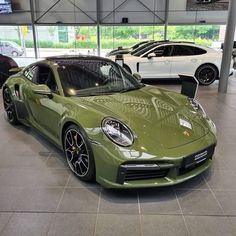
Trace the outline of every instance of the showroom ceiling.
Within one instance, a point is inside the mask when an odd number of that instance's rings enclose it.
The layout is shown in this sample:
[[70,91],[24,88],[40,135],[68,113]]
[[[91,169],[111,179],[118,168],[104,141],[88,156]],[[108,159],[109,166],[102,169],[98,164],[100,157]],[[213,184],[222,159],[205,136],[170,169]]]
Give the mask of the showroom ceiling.
[[[33,0],[34,8],[34,15],[36,23],[41,24],[56,24],[60,23],[69,24],[96,24],[97,20],[97,9],[100,8],[100,24],[122,24],[122,18],[128,18],[128,23],[133,24],[162,24],[165,20],[165,0],[84,0]],[[169,0],[169,24],[195,24],[193,23],[225,24],[227,16],[227,11],[207,11],[195,11],[194,10],[188,11],[186,10],[187,0]],[[13,6],[13,14],[4,14],[0,15],[0,24],[31,24],[30,0],[12,0]],[[98,8],[97,7],[97,2],[101,2]]]

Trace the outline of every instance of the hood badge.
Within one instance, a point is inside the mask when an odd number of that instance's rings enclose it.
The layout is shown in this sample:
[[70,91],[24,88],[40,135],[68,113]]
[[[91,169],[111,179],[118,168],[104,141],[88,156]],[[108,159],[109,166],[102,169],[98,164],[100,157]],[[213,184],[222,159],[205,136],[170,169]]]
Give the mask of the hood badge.
[[190,137],[190,133],[186,130],[184,132],[183,130],[183,135],[189,137]]

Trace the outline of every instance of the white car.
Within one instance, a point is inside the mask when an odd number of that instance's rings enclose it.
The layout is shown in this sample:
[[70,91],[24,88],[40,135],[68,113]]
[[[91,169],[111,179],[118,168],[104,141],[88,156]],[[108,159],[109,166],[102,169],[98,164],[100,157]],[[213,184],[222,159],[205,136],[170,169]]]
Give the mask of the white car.
[[[205,47],[193,44],[193,43],[174,42],[170,42],[160,43],[157,42],[135,53],[131,53],[123,56],[124,62],[124,67],[128,72],[133,73],[139,73],[143,79],[154,78],[179,78],[178,74],[185,74],[194,75],[198,80],[200,84],[204,85],[208,85],[212,83],[217,79],[219,79],[219,74],[221,65],[222,53],[210,48]],[[232,75],[233,69],[228,73]],[[232,59],[231,68],[233,67],[233,61]],[[111,59],[115,60],[114,55]]]

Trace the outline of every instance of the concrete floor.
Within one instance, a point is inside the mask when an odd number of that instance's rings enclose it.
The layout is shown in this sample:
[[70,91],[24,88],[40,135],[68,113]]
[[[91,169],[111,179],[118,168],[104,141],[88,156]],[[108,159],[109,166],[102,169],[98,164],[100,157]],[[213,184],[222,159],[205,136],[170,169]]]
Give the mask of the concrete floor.
[[[74,177],[67,167],[62,154],[42,137],[30,129],[21,126],[15,127],[8,124],[3,109],[1,97],[0,106],[0,235],[30,235],[61,235],[65,236],[74,235],[82,235],[86,236],[95,235],[103,236],[138,235],[148,236],[157,235],[194,235],[198,236],[211,235],[218,236],[236,235],[236,133],[236,79],[230,79],[228,95],[217,95],[218,82],[208,87],[200,87],[198,97],[207,112],[216,124],[218,129],[218,145],[216,149],[214,164],[210,170],[195,179],[171,188],[160,188],[144,190],[121,191],[104,189],[97,184],[85,184]],[[180,91],[180,85],[163,84],[158,86]]]

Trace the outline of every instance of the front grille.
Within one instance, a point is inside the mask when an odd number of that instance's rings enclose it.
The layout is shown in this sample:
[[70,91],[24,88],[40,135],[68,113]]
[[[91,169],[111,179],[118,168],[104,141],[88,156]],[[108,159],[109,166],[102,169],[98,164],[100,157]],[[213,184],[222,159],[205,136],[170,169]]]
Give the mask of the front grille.
[[162,178],[166,176],[168,172],[168,170],[155,170],[151,171],[147,170],[128,170],[126,173],[125,177],[125,181],[136,180],[149,179]]
[[169,169],[170,168],[166,168],[162,169],[159,165],[154,163],[155,164],[124,164],[119,167],[118,172],[117,179],[117,183],[123,184],[126,181],[143,180],[150,179],[163,178],[167,176]]

